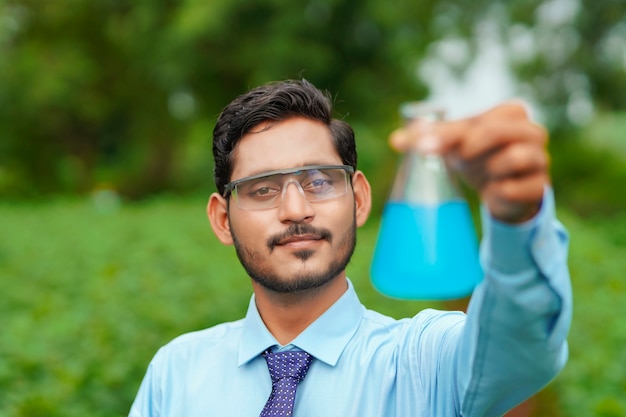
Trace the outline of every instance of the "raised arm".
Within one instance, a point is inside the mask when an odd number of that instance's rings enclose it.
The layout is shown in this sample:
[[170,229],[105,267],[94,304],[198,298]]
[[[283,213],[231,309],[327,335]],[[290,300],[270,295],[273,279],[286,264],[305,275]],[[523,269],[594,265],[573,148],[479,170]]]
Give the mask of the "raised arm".
[[[447,365],[438,369],[429,385],[439,393],[431,398],[456,399],[455,412],[465,417],[478,416],[499,416],[535,393],[557,375],[567,360],[567,334],[571,320],[572,301],[567,259],[568,236],[554,216],[554,201],[548,173],[547,135],[544,128],[532,122],[521,103],[506,103],[478,116],[458,121],[432,124],[413,123],[391,135],[391,145],[400,150],[406,150],[413,146],[422,151],[441,154],[456,172],[479,193],[483,206],[483,240],[481,244],[481,263],[486,277],[473,294],[464,326],[456,327],[439,338],[439,362]],[[449,410],[449,404],[434,404],[435,410]]]

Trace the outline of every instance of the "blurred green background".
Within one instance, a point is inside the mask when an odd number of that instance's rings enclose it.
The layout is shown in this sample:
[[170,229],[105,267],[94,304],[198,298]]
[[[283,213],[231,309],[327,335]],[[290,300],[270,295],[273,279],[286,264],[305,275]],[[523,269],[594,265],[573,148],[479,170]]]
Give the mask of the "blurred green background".
[[470,113],[507,96],[526,98],[537,117],[550,130],[553,171],[559,214],[572,235],[570,262],[575,294],[575,316],[571,334],[571,361],[556,381],[536,397],[525,416],[626,416],[626,327],[624,323],[626,287],[626,187],[626,7],[622,0],[401,1],[359,0],[58,0],[0,1],[0,417],[125,416],[152,355],[162,345],[178,334],[244,316],[252,289],[231,248],[221,246],[213,236],[203,209],[212,190],[211,131],[220,109],[238,94],[270,80],[304,77],[335,96],[337,115],[356,127],[360,165],[373,183],[375,203],[374,215],[359,232],[359,246],[348,271],[365,305],[395,317],[411,316],[424,307],[448,307],[439,303],[396,301],[382,297],[371,288],[368,271],[380,215],[396,166],[397,156],[387,148],[386,135],[398,125],[397,104],[409,100],[439,100],[456,114]]

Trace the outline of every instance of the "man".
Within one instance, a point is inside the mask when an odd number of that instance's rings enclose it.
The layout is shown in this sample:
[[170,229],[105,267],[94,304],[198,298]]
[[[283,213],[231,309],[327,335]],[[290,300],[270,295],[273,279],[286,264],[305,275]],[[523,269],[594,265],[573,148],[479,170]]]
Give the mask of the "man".
[[[214,130],[213,147],[217,193],[210,196],[207,211],[213,230],[223,244],[234,244],[239,259],[250,277],[254,292],[245,319],[181,336],[162,348],[152,361],[129,415],[136,417],[175,416],[343,416],[431,416],[499,416],[543,387],[560,371],[567,359],[566,337],[571,317],[571,296],[566,262],[567,236],[554,217],[554,205],[549,183],[545,130],[530,122],[522,106],[508,103],[472,119],[435,125],[435,135],[420,139],[418,123],[393,133],[391,143],[400,150],[413,146],[442,154],[479,193],[484,204],[482,259],[485,278],[474,293],[467,313],[426,310],[409,319],[395,320],[363,308],[344,272],[355,247],[355,229],[365,223],[371,207],[370,187],[364,174],[356,169],[357,159],[353,130],[344,122],[333,119],[330,100],[306,80],[274,83],[259,87],[235,99],[221,114]],[[297,367],[297,376],[278,377],[276,368]],[[276,364],[287,356],[288,365]]]

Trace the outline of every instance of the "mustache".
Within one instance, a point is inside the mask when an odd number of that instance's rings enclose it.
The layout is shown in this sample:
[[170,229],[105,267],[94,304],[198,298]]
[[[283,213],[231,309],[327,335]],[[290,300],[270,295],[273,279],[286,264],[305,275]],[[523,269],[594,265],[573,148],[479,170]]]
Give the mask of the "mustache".
[[288,239],[295,236],[304,235],[312,235],[320,239],[332,241],[332,233],[327,229],[321,228],[317,228],[307,224],[291,224],[285,231],[274,235],[267,239],[267,244],[271,251],[275,246],[279,245],[281,241]]

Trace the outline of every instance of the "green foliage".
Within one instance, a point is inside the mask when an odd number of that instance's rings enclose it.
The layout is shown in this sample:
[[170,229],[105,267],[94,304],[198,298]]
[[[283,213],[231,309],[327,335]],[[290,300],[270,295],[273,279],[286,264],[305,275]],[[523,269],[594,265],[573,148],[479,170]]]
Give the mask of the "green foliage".
[[182,331],[193,330],[244,315],[250,290],[232,252],[219,245],[212,236],[204,212],[204,201],[157,201],[141,206],[126,206],[117,212],[111,208],[105,212],[89,202],[60,202],[42,206],[18,205],[1,207],[3,237],[0,241],[0,291],[3,299],[0,314],[3,318],[3,341],[0,345],[0,386],[3,394],[0,403],[0,416],[47,416],[122,415],[126,413],[149,359],[159,346]]
[[553,140],[549,148],[553,157],[552,171],[559,200],[566,206],[581,215],[592,218],[620,215],[626,207],[626,194],[620,191],[626,182],[626,165],[624,157],[623,122],[624,114],[604,114],[577,135],[570,137],[565,140]]
[[[118,205],[116,200],[99,197],[92,200],[55,201],[44,204],[0,204],[0,295],[0,315],[3,319],[3,334],[0,346],[0,415],[4,417],[72,416],[125,416],[149,361],[159,347],[177,335],[243,317],[252,289],[231,247],[223,247],[213,236],[204,213],[205,200],[200,198],[150,200],[144,203]],[[560,214],[572,234],[571,266],[576,298],[575,318],[571,334],[571,359],[566,369],[548,391],[559,395],[542,396],[541,400],[560,403],[561,416],[626,416],[626,406],[623,395],[626,383],[620,364],[626,360],[623,347],[626,342],[626,329],[621,320],[626,287],[623,278],[626,262],[622,254],[626,238],[626,218],[623,214],[605,222],[584,220],[563,209]],[[375,216],[359,231],[357,251],[347,271],[365,305],[395,317],[407,317],[426,307],[455,308],[448,304],[399,301],[385,298],[373,290],[369,281],[369,266],[379,222]]]
[[257,2],[237,1],[127,2],[68,0],[41,5],[33,0],[0,2],[0,17],[12,25],[0,26],[2,63],[0,67],[0,192],[20,195],[53,192],[85,192],[102,182],[112,183],[127,196],[143,196],[168,189],[185,190],[206,182],[211,172],[210,152],[188,159],[186,149],[202,140],[210,144],[210,129],[204,128],[234,96],[255,85],[278,79],[304,76],[322,88],[336,93],[339,118],[350,112],[350,121],[369,120],[372,126],[396,113],[396,104],[423,92],[414,77],[414,65],[427,38],[418,41],[409,16],[430,16],[433,2],[425,2],[418,7],[407,1],[402,9],[378,7],[375,3],[350,0],[310,2],[305,8],[300,3],[268,0]]
[[626,378],[622,366],[626,361],[626,328],[622,319],[626,311],[623,300],[626,296],[626,283],[624,279],[626,260],[623,255],[626,244],[626,213],[622,213],[603,221],[576,218],[567,213],[562,213],[562,219],[568,226],[572,239],[570,258],[570,265],[575,294],[574,320],[570,338],[570,362],[556,384],[565,416],[583,415],[588,416],[615,417],[626,415]]
[[[624,10],[613,0],[594,1],[590,11],[580,9],[567,20],[568,2],[486,0],[469,3],[459,0],[395,1],[392,7],[378,0],[310,0],[304,3],[281,0],[229,1],[184,0],[176,2],[89,0],[62,0],[51,2],[28,0],[4,0],[0,2],[0,194],[22,196],[85,193],[106,183],[130,197],[143,197],[168,190],[187,191],[205,186],[211,173],[210,152],[198,151],[200,143],[209,143],[212,123],[225,103],[251,87],[272,80],[303,76],[336,95],[338,117],[377,130],[377,140],[389,131],[399,102],[425,98],[427,89],[417,75],[419,65],[437,39],[460,39],[468,50],[441,58],[458,73],[463,73],[472,57],[482,26],[487,23],[497,26],[504,46],[509,49],[520,81],[547,111],[549,125],[556,130],[566,128],[577,114],[575,105],[585,98],[611,111],[623,107],[623,57]],[[379,163],[379,146],[371,145],[361,158],[367,166]],[[518,50],[519,44],[533,46]]]

